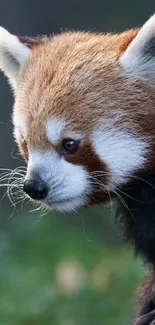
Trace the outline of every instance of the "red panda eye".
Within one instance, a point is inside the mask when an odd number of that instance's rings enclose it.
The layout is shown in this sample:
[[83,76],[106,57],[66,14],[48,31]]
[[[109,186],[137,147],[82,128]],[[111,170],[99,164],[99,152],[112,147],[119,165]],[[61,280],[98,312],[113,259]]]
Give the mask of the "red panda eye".
[[79,145],[80,141],[71,139],[69,138],[65,139],[63,139],[61,146],[62,155],[63,154],[73,154],[77,152],[79,148]]

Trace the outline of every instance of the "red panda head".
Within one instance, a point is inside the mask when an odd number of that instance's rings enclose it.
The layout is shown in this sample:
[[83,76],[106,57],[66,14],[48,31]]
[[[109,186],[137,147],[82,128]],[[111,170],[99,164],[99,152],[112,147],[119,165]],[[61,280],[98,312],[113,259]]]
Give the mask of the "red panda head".
[[0,28],[0,67],[8,77],[14,91],[15,101],[13,113],[14,135],[22,154],[27,162],[27,172],[24,185],[24,191],[32,198],[60,210],[71,210],[80,206],[105,201],[110,196],[116,195],[117,189],[132,183],[137,175],[152,172],[154,167],[154,151],[155,129],[154,125],[155,113],[155,96],[154,92],[155,74],[155,15],[139,30],[133,30],[120,34],[98,34],[78,32],[69,32],[56,36],[37,39],[19,38]]

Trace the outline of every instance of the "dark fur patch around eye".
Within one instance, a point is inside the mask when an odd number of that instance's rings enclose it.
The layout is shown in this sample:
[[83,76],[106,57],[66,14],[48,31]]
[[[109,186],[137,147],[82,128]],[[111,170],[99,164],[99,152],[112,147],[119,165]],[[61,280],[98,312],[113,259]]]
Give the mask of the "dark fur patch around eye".
[[90,197],[89,204],[102,202],[105,200],[109,199],[108,193],[104,190],[104,185],[107,185],[109,182],[110,173],[106,164],[102,161],[100,159],[97,155],[92,147],[91,143],[88,142],[80,146],[79,150],[73,155],[68,155],[64,157],[66,161],[76,165],[81,165],[85,167],[88,172],[90,176],[90,181],[92,181],[94,190],[92,196]]

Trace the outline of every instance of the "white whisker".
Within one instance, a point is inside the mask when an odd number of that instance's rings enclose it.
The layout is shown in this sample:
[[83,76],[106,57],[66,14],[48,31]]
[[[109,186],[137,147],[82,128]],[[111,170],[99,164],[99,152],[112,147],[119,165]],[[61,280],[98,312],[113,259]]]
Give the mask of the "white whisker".
[[[26,172],[27,168],[25,166],[21,166],[14,169],[15,170],[0,168],[0,171],[2,171],[2,173],[0,176],[0,187],[6,187],[6,194],[5,192],[1,200],[3,200],[6,195],[7,195],[10,201],[10,202],[14,209],[15,210],[17,204],[19,204],[19,200],[18,202],[19,198],[21,203],[24,198],[24,195],[22,191],[22,188]],[[15,202],[15,198],[16,196],[16,200]]]

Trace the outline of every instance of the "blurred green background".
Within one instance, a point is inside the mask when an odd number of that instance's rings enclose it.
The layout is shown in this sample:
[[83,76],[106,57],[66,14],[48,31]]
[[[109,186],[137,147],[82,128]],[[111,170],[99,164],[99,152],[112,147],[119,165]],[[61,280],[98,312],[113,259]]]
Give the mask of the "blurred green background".
[[[34,207],[26,205],[22,206],[18,204],[16,210],[4,195],[6,190],[1,187],[0,222],[0,325],[87,325],[91,324],[100,325],[129,325],[132,318],[135,298],[133,293],[146,271],[141,261],[134,260],[132,251],[122,243],[119,227],[115,227],[112,209],[101,207],[81,210],[78,214],[61,215],[54,212],[42,217],[39,212],[30,212]],[[0,0],[0,24],[15,34],[31,36],[39,34],[48,34],[68,29],[103,31],[121,31],[125,29],[141,25],[155,10],[155,0],[116,0],[76,0],[33,0],[29,1],[19,0]],[[0,168],[13,168],[24,164],[18,153],[12,137],[11,114],[13,99],[5,78],[0,73]]]

